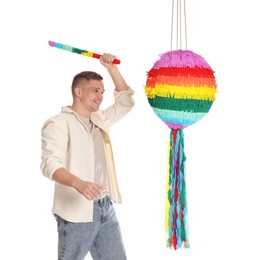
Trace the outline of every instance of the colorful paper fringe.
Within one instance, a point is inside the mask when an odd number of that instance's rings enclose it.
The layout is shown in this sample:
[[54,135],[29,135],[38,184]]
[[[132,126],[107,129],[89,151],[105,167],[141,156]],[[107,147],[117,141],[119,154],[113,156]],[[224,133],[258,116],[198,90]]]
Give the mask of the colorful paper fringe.
[[184,151],[184,136],[182,130],[172,130],[170,135],[169,150],[169,167],[167,187],[166,210],[165,219],[165,223],[167,238],[166,244],[168,248],[174,247],[175,250],[184,246],[185,248],[189,247],[188,232],[187,207],[186,192],[185,169],[185,161],[186,159]]
[[171,130],[169,145],[169,163],[167,185],[166,214],[165,219],[167,238],[167,247],[176,249],[189,247],[188,230],[188,225],[185,174],[185,167],[184,138],[183,129],[195,123],[203,118],[209,111],[215,99],[215,95],[217,91],[217,87],[214,75],[214,72],[204,58],[197,54],[189,50],[178,50],[166,52],[161,57],[147,74],[146,86],[144,88],[149,103],[155,113]]

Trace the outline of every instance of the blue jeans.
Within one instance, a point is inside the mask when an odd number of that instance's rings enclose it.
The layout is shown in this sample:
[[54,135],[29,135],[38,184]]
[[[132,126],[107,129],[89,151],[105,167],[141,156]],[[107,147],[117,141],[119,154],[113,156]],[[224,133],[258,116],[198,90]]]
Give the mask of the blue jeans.
[[93,222],[81,223],[72,223],[67,221],[56,215],[55,216],[57,221],[58,231],[58,260],[83,260],[89,251],[94,260],[127,260],[126,255],[121,234],[119,223],[112,203],[108,197],[107,197],[94,201],[94,211]]

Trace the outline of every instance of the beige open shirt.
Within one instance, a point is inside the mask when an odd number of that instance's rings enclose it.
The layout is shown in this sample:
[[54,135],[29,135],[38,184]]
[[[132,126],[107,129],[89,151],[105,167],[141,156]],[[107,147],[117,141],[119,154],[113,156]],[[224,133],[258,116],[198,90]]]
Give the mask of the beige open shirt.
[[[59,168],[63,167],[80,178],[87,181],[94,181],[94,147],[91,135],[76,113],[67,107],[62,107],[62,111],[57,115],[50,118],[44,123],[41,131],[42,137],[42,161],[40,166],[43,175],[51,180],[54,172]],[[127,114],[133,107],[135,103],[133,97],[134,91],[130,88],[126,91],[114,92],[115,100],[114,104],[104,110],[92,113],[91,120],[101,129],[108,172],[107,178],[110,197],[115,203],[121,203],[121,196],[119,190],[116,176],[112,149],[109,134],[109,128]],[[93,219],[93,201],[87,200],[84,196],[80,194],[73,188],[55,182],[54,195],[53,202],[52,213],[56,214],[70,222],[91,222]]]

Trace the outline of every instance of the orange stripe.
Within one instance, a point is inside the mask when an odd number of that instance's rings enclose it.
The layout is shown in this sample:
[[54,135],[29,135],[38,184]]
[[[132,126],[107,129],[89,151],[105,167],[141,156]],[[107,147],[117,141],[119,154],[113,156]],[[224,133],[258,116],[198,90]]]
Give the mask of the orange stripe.
[[158,84],[176,85],[181,86],[188,86],[192,85],[196,86],[203,85],[203,86],[208,85],[212,87],[216,88],[216,82],[214,78],[206,78],[188,77],[174,77],[168,76],[158,75],[156,80]]

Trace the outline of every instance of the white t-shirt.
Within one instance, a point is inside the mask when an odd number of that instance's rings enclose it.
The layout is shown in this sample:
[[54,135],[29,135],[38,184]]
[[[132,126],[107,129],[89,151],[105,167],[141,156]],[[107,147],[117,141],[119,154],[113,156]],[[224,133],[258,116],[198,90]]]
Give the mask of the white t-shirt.
[[108,191],[107,178],[107,168],[104,150],[103,143],[103,138],[99,127],[96,126],[90,119],[90,118],[80,116],[80,118],[86,127],[89,131],[92,137],[94,145],[94,153],[95,163],[94,161],[95,169],[95,173],[94,182],[102,186],[102,191],[100,197],[101,198],[105,197],[105,196],[109,195]]

